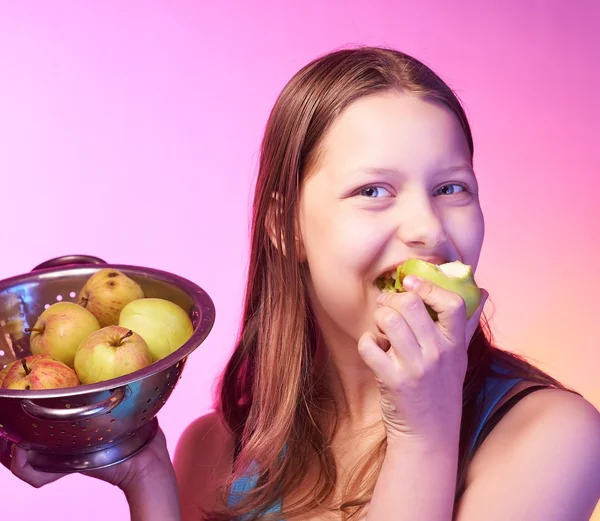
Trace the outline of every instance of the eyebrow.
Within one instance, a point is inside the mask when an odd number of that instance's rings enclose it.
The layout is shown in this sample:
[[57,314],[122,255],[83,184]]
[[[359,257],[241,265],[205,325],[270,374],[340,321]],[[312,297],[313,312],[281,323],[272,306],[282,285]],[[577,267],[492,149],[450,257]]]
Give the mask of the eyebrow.
[[[396,168],[368,167],[355,169],[352,173],[355,175],[366,174],[377,176],[400,175],[405,175],[405,172]],[[454,165],[436,169],[433,175],[448,174],[463,172],[476,176],[473,168],[468,164],[464,163],[462,164]]]

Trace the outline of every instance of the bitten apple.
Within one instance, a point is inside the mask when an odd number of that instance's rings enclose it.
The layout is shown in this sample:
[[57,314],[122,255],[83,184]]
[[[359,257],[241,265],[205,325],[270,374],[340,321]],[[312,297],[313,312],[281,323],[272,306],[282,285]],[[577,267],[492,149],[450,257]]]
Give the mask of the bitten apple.
[[[438,265],[416,258],[411,258],[398,266],[395,274],[391,277],[382,277],[378,280],[378,284],[382,291],[397,292],[406,291],[401,284],[405,276],[414,275],[430,281],[443,288],[456,293],[462,297],[465,303],[467,318],[470,318],[477,309],[481,301],[481,291],[474,279],[472,267],[457,261],[450,262]],[[427,308],[433,319],[437,320],[437,314],[428,305]]]

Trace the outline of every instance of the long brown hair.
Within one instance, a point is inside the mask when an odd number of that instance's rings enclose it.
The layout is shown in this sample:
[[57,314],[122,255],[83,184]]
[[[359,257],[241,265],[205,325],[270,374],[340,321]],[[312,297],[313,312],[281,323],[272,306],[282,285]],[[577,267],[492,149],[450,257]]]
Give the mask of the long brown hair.
[[[306,271],[295,247],[296,242],[298,199],[303,180],[316,160],[323,137],[337,116],[356,99],[375,93],[393,90],[412,93],[447,105],[460,120],[472,159],[474,148],[470,126],[461,104],[449,86],[425,64],[399,51],[383,48],[361,47],[333,52],[312,62],[299,71],[283,89],[270,115],[263,140],[253,208],[250,261],[242,324],[237,344],[220,382],[217,410],[242,448],[229,480],[222,489],[225,498],[233,480],[249,473],[257,477],[256,486],[233,506],[220,508],[207,514],[210,520],[229,520],[246,514],[248,520],[271,518],[262,512],[289,492],[297,489],[306,474],[309,463],[318,465],[320,477],[306,497],[283,514],[288,518],[306,512],[317,503],[324,505],[331,499],[336,485],[336,465],[329,445],[336,425],[335,409],[328,419],[331,429],[321,425],[315,414],[332,397],[326,381],[315,372],[318,331],[306,292]],[[493,347],[487,320],[483,319],[469,347],[469,363],[465,381],[456,498],[460,497],[471,455],[468,448],[481,413],[476,401],[495,360],[507,368],[510,375],[562,387],[558,382],[517,356]],[[385,452],[385,437],[371,454],[366,454],[355,473],[356,479],[343,494],[344,502],[337,508],[350,517],[355,516],[370,499]]]

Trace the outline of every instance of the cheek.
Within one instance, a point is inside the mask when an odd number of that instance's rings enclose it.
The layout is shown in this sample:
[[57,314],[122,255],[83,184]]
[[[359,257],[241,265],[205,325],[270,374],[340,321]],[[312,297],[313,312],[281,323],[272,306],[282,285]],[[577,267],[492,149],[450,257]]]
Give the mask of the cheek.
[[452,241],[458,252],[463,262],[472,266],[474,270],[476,269],[479,259],[483,242],[485,229],[483,217],[480,208],[476,208],[468,215],[463,215],[462,218],[453,220],[448,226],[447,230],[452,238]]

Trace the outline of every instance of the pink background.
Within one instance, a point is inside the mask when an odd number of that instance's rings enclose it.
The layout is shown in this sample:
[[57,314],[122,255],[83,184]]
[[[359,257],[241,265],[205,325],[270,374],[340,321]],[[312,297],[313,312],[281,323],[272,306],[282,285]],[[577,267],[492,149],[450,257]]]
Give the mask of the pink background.
[[[0,220],[2,231],[0,278],[19,274],[54,256],[75,253],[95,254],[111,262],[145,265],[175,272],[200,283],[215,300],[218,318],[211,336],[190,359],[180,383],[159,416],[172,450],[187,423],[210,409],[212,385],[231,350],[238,329],[247,255],[248,213],[260,139],[270,109],[284,83],[305,63],[322,53],[349,44],[383,44],[398,47],[426,61],[452,85],[465,102],[476,136],[476,162],[487,220],[487,237],[477,278],[492,294],[496,339],[505,347],[535,357],[546,370],[575,387],[600,407],[600,353],[597,330],[600,275],[585,266],[595,262],[600,236],[599,185],[600,85],[600,4],[595,0],[580,0],[575,11],[566,0],[495,2],[496,6],[472,1],[312,1],[209,2],[67,2],[0,2]],[[118,489],[76,474],[37,491],[0,469],[3,519],[20,518],[70,519],[84,515],[87,521],[128,518],[125,501]]]

